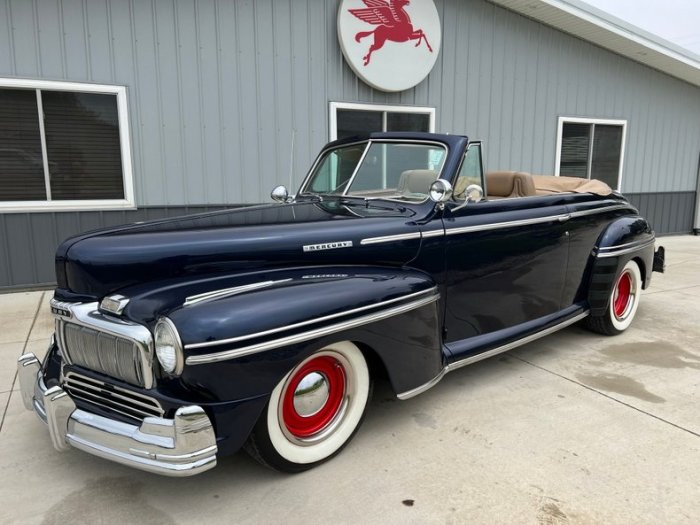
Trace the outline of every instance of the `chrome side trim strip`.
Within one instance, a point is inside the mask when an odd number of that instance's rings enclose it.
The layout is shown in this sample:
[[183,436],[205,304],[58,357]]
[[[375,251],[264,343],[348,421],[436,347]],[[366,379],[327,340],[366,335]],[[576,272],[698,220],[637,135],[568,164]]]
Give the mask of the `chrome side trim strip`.
[[502,353],[544,337],[569,326],[588,316],[590,311],[585,311],[563,322],[541,331],[530,335],[524,338],[473,356],[447,365],[447,373],[452,371]]
[[521,339],[482,353],[448,365],[444,367],[438,375],[426,383],[408,391],[397,394],[398,399],[405,400],[416,396],[428,390],[437,384],[448,373],[463,367],[510,350],[551,334],[569,326],[588,316],[589,312],[585,311],[561,323]]
[[536,218],[518,220],[489,224],[474,225],[454,228],[444,230],[436,230],[420,233],[421,232],[377,237],[364,239],[361,241],[361,245],[365,245],[389,242],[419,238],[425,238],[436,237],[444,235],[452,235],[472,232],[485,231],[538,224],[557,221],[562,222],[566,222],[572,218],[585,216],[627,208],[627,205],[615,205],[596,209]]
[[[437,293],[437,287],[429,289],[377,303],[317,318],[260,332],[244,335],[222,340],[197,343],[192,343],[184,346],[188,350],[223,345],[265,336],[283,331],[290,330],[340,317],[357,313],[371,309],[378,308],[401,301],[415,298],[424,295]],[[187,362],[189,365],[189,357]]]
[[597,248],[599,252],[605,252],[612,251],[629,247],[641,245],[647,243],[651,240],[655,240],[655,236],[653,236],[652,239],[638,240],[623,244],[613,246]]
[[445,234],[445,230],[443,229],[437,229],[439,230],[434,230],[426,232],[422,232],[422,238],[428,238],[444,236]]
[[452,235],[473,232],[524,226],[556,221],[565,222],[569,219],[579,217],[614,211],[620,209],[629,209],[629,205],[621,204],[594,209],[543,217],[503,222],[499,223],[477,225],[454,228],[446,230],[446,235]]
[[631,209],[630,205],[624,204],[617,204],[619,205],[614,205],[588,210],[577,211],[570,214],[572,218],[598,214],[599,213],[614,211],[620,209]]
[[186,361],[187,365],[193,365],[217,362],[241,357],[266,351],[291,344],[295,344],[378,321],[413,310],[432,303],[439,299],[439,293],[409,303],[347,321],[270,341],[241,348],[214,353],[188,357]]
[[360,243],[362,245],[367,245],[383,243],[415,239],[421,238],[421,232],[413,232],[411,233],[401,234],[368,238],[362,239]]
[[569,214],[560,214],[558,215],[548,216],[530,219],[526,219],[510,221],[498,223],[476,225],[446,229],[446,235],[452,235],[480,231],[487,231],[506,228],[525,226],[530,225],[557,221],[568,218]]
[[614,250],[615,251],[600,252],[595,256],[598,258],[604,258],[615,257],[640,250],[654,245],[656,239],[652,239],[642,243],[626,248]]
[[438,375],[429,381],[415,388],[405,392],[397,394],[397,398],[401,400],[409,399],[418,395],[428,390],[437,384],[444,376],[447,372],[447,367],[444,367],[438,374]]
[[183,306],[189,306],[203,302],[238,294],[267,287],[292,280],[290,279],[283,279],[281,280],[271,280],[223,289],[208,292],[187,297],[184,302]]

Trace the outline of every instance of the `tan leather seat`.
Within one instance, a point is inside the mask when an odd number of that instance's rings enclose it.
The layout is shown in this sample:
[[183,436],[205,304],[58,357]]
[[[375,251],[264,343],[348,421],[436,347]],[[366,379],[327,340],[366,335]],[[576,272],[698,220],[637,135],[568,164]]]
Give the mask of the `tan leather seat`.
[[408,170],[401,173],[398,185],[398,191],[402,193],[417,193],[428,194],[430,186],[437,178],[437,172],[433,170],[419,169],[414,170]]
[[495,172],[487,172],[486,175],[488,197],[506,198],[534,196],[537,194],[532,175],[523,172],[507,171],[499,171]]

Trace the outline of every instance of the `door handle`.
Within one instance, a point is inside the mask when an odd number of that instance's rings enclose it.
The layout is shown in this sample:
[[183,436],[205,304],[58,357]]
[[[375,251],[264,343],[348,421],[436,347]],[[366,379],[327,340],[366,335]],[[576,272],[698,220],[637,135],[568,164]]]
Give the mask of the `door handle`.
[[558,221],[561,223],[567,222],[567,221],[571,219],[571,215],[569,214],[565,214],[567,215],[562,215],[558,217]]

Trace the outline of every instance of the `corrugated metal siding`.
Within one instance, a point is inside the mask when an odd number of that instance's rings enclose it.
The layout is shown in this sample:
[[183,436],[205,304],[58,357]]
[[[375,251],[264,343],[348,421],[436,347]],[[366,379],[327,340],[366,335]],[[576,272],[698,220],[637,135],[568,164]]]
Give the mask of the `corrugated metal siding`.
[[647,218],[657,234],[689,233],[693,228],[693,219],[696,200],[696,192],[661,192],[657,193],[626,194],[626,198],[639,209],[641,215]]
[[[357,78],[344,61],[336,37],[337,0],[0,0],[0,76],[93,82],[125,85],[128,89],[136,197],[138,206],[159,207],[264,201],[275,184],[298,185],[319,148],[328,140],[328,102],[338,101],[436,106],[438,131],[464,134],[485,140],[487,168],[554,173],[557,121],[559,115],[628,119],[628,134],[622,190],[629,193],[694,192],[700,140],[700,89],[483,0],[436,0],[443,26],[442,52],[430,77],[413,89],[393,95],[373,90]],[[53,281],[46,262],[47,242],[54,246],[65,233],[120,221],[120,213],[63,213],[7,215],[0,220],[0,285]],[[659,231],[675,227],[673,222],[655,225]]]
[[700,89],[482,0],[437,0],[444,31],[442,54],[429,78],[414,89],[396,95],[376,92],[360,81],[344,63],[336,35],[337,0],[133,0],[4,0],[0,10],[0,75],[123,84],[129,91],[137,204],[142,205],[169,205],[260,201],[276,183],[289,182],[289,165],[294,142],[293,186],[299,182],[316,152],[328,138],[328,102],[352,101],[436,106],[438,130],[472,135],[486,140],[489,168],[520,168],[541,173],[554,173],[557,116],[562,115],[629,119],[629,130],[623,190],[628,192],[695,191],[695,164],[700,146]]

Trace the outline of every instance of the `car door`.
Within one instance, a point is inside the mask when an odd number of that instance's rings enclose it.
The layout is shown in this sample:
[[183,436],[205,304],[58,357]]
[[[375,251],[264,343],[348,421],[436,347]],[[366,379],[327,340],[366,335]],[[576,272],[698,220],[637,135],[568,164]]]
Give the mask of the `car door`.
[[463,196],[465,183],[487,182],[484,177],[480,143],[471,143],[468,149],[455,184],[455,199],[445,205],[442,218],[445,234],[446,297],[445,304],[445,341],[453,353],[478,353],[478,349],[465,343],[467,339],[506,330],[561,310],[561,291],[565,280],[568,254],[567,208],[561,199],[540,196],[497,199],[485,199],[478,202],[465,202]]

